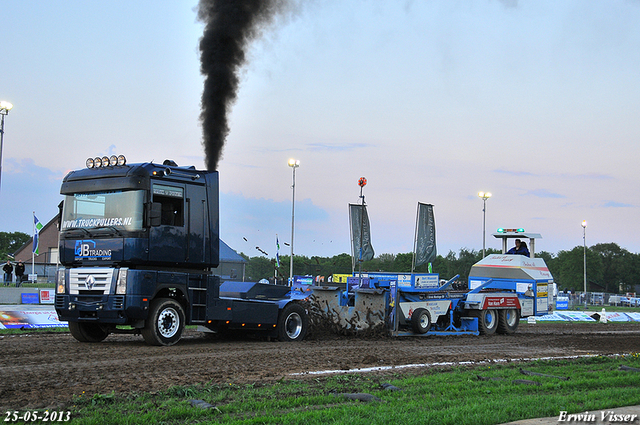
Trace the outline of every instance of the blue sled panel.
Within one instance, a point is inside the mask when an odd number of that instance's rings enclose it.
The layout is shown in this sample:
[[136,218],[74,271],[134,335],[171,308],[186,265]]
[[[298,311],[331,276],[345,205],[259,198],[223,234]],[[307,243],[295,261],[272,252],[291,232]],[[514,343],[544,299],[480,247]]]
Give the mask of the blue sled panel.
[[469,335],[479,336],[478,323],[478,317],[460,317],[461,323],[459,327],[450,324],[445,330],[431,330],[423,334],[420,334],[409,331],[396,332],[392,334],[395,336],[431,336],[429,335],[444,336]]

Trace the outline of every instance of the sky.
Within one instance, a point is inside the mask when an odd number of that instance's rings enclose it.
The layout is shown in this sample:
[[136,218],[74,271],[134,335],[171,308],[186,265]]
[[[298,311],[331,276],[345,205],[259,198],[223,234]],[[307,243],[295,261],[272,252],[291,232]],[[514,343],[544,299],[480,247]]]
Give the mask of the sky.
[[[250,44],[238,94],[229,116],[230,131],[218,167],[220,175],[220,237],[235,250],[251,256],[276,256],[276,234],[284,256],[290,253],[292,206],[292,172],[287,159],[296,158],[294,254],[311,257],[351,253],[347,204],[360,202],[359,177],[367,177],[364,189],[375,254],[412,252],[418,202],[434,204],[438,254],[465,249],[482,250],[483,204],[479,190],[493,193],[486,203],[486,248],[501,249],[500,241],[490,236],[500,227],[517,227],[542,235],[535,249],[555,253],[583,245],[614,242],[631,252],[640,253],[640,142],[640,1],[466,0],[387,0],[300,0]],[[124,153],[130,163],[172,160],[205,169],[199,106],[203,88],[198,43],[205,26],[195,18],[197,1],[63,1],[7,0],[0,7],[0,25],[4,33],[0,57],[0,99],[15,104],[5,121],[0,190],[0,231],[33,233],[32,212],[45,224],[56,215],[61,181],[68,171],[83,168],[87,157]]]

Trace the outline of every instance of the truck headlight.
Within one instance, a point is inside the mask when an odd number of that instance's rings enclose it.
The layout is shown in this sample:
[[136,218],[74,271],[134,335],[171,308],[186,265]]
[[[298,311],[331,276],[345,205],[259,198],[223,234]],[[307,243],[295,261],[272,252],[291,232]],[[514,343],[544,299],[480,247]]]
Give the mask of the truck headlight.
[[56,273],[56,293],[60,294],[64,294],[66,292],[65,277],[65,269],[63,268],[59,268]]
[[119,271],[116,286],[116,294],[122,295],[126,294],[127,281],[128,273],[129,268],[120,268]]

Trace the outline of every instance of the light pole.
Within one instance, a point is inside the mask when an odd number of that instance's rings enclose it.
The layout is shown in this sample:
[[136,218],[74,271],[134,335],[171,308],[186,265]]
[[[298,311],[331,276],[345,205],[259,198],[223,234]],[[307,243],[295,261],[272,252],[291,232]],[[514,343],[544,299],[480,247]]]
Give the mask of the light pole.
[[360,188],[360,197],[362,201],[362,204],[360,216],[360,236],[359,263],[359,287],[362,287],[362,268],[364,245],[364,225],[365,203],[365,198],[363,194],[363,189],[367,182],[366,177],[359,177],[358,184]]
[[300,161],[295,159],[289,159],[288,164],[292,169],[292,209],[291,232],[291,241],[290,246],[291,250],[290,259],[290,285],[293,285],[293,267],[294,245],[294,229],[295,195],[295,174],[296,168],[298,168],[300,164]]
[[586,230],[587,224],[586,220],[583,220],[581,226],[582,224],[583,230],[583,260],[584,282],[584,298],[585,310],[587,306],[587,282],[586,259]]
[[482,192],[482,191],[478,193],[478,195],[483,201],[483,259],[485,256],[485,249],[486,229],[485,231],[486,225],[486,201],[493,195],[489,192]]
[[13,106],[10,102],[4,101],[0,101],[0,117],[1,115],[0,122],[0,178],[1,180],[2,158],[3,145],[4,129],[4,125],[5,117],[9,112]]

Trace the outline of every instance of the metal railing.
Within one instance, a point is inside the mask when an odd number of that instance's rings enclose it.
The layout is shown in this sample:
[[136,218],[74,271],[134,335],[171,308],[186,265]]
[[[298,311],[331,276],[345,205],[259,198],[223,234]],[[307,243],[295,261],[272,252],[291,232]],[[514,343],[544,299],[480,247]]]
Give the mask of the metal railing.
[[588,306],[598,307],[613,306],[640,306],[640,294],[633,293],[623,294],[618,294],[598,292],[579,292],[570,294],[564,293],[558,293],[558,297],[564,297],[568,298],[568,304],[570,309],[575,307]]

